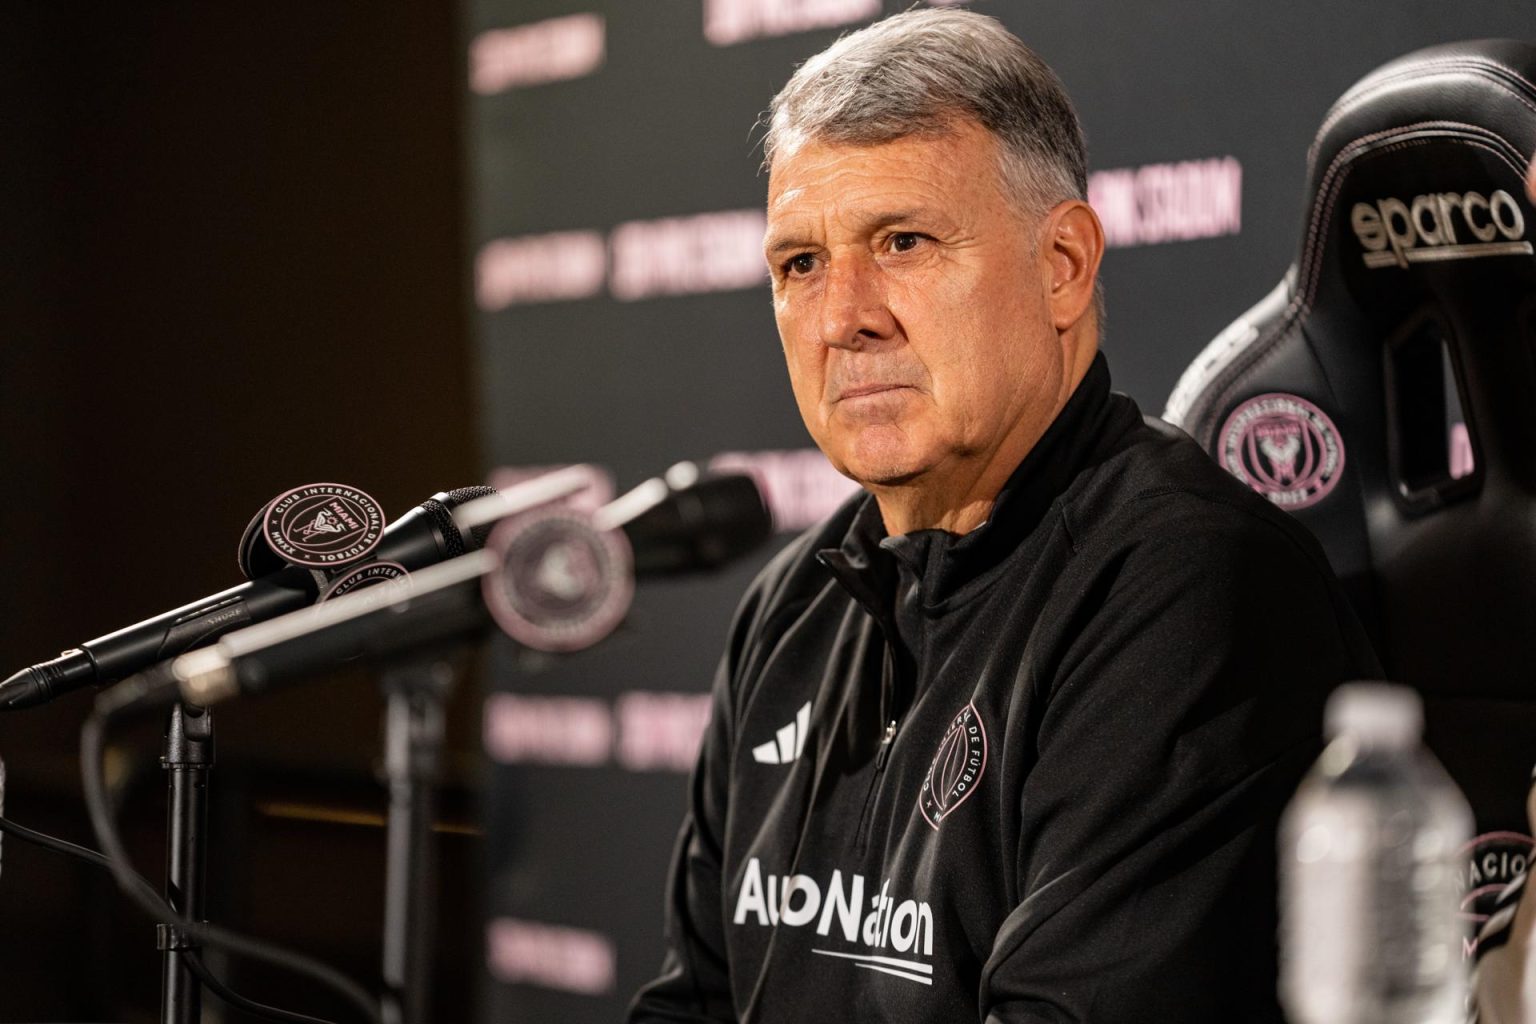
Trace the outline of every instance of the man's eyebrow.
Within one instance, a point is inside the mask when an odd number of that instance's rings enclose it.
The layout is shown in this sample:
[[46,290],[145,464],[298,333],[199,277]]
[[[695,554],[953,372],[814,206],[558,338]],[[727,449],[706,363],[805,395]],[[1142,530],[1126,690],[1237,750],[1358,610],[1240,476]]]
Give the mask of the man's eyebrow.
[[793,250],[801,250],[814,247],[815,243],[802,235],[796,234],[789,234],[775,238],[771,237],[765,240],[765,255],[772,257]]
[[[863,230],[872,232],[893,224],[930,221],[936,220],[931,209],[924,207],[911,207],[900,209],[876,212],[858,217],[858,222]],[[765,255],[772,257],[793,250],[814,248],[818,243],[795,232],[776,237],[771,236],[765,240]]]

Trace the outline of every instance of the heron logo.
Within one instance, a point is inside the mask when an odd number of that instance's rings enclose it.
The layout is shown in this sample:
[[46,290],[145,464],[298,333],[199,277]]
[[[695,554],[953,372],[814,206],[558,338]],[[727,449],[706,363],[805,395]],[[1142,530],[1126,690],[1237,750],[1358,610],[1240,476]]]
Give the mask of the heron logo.
[[594,529],[587,516],[560,506],[503,520],[487,540],[487,548],[497,555],[497,569],[483,577],[483,591],[493,619],[516,641],[537,651],[568,652],[590,647],[611,633],[627,614],[633,597],[633,558],[628,543],[619,531]]
[[312,539],[316,534],[327,533],[335,534],[344,532],[355,524],[343,513],[334,513],[322,508],[316,515],[315,520],[308,525],[298,527],[304,540]]
[[1356,203],[1351,209],[1350,224],[1364,251],[1363,262],[1369,268],[1406,267],[1414,263],[1533,254],[1532,243],[1525,239],[1525,220],[1519,202],[1506,191],[1497,189],[1489,197],[1475,191],[1420,194],[1407,202],[1394,197]]
[[1229,417],[1220,434],[1219,461],[1229,473],[1278,506],[1292,510],[1308,507],[1324,499],[1336,486],[1344,464],[1344,448],[1332,420],[1315,405],[1292,394],[1272,393],[1255,396],[1242,403]]
[[369,495],[355,488],[337,484],[321,483],[294,489],[280,496],[269,505],[262,516],[262,531],[272,551],[289,563],[313,568],[332,569],[354,562],[371,552],[381,540],[385,523],[382,507]]

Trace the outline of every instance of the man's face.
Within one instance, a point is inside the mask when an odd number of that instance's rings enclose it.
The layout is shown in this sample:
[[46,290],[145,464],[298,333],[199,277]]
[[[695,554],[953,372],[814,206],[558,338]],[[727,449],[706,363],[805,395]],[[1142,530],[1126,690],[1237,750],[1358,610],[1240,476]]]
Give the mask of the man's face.
[[817,444],[839,470],[865,485],[893,485],[973,479],[1002,449],[1019,459],[1060,408],[1066,372],[1063,349],[1048,309],[1049,271],[1035,251],[1040,220],[1020,212],[1001,190],[996,142],[981,126],[962,121],[952,133],[865,146],[805,141],[777,157],[771,170],[765,248],[773,279],[775,314],[799,411]]

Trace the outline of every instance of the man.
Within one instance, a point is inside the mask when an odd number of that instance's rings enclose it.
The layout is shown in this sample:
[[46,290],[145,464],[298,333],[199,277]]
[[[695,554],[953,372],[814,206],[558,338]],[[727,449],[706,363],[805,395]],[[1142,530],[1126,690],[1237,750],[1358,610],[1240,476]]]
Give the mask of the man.
[[1084,146],[1074,112],[1053,72],[991,19],[956,9],[903,13],[843,39],[802,67],[774,100],[765,148],[769,177],[766,251],[788,371],[805,425],[831,462],[869,491],[786,549],[757,580],[738,613],[720,674],[671,884],[666,966],[633,1003],[631,1021],[1164,1022],[1275,1020],[1274,821],[1318,749],[1322,699],[1335,682],[1380,671],[1317,546],[1295,522],[1227,477],[1183,434],[1146,423],[1130,400],[1112,393],[1098,341],[1097,273],[1104,237],[1085,196]]

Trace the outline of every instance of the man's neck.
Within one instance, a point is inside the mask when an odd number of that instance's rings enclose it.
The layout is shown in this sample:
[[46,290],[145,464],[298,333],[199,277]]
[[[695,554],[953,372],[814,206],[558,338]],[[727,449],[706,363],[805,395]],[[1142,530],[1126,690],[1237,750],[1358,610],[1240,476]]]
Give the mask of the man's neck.
[[942,529],[955,534],[967,534],[987,521],[1001,489],[1038,438],[1030,438],[1028,444],[1017,446],[1018,450],[1000,450],[984,465],[959,465],[945,473],[931,472],[906,483],[888,486],[869,485],[880,508],[887,535],[896,536],[922,529]]
[[887,534],[896,536],[923,529],[942,529],[955,534],[966,534],[986,521],[996,500],[996,494],[956,503],[941,496],[917,492],[904,488],[881,488],[875,492]]

